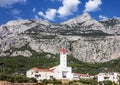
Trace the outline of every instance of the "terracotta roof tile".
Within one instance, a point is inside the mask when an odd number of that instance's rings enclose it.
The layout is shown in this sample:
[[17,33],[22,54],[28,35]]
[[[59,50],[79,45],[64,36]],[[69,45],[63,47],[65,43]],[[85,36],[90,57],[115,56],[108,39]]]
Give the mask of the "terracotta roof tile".
[[40,68],[35,68],[37,67],[33,68],[32,69],[32,70],[40,72],[53,72],[53,70],[46,69]]
[[80,74],[80,76],[89,77],[91,76],[88,74]]

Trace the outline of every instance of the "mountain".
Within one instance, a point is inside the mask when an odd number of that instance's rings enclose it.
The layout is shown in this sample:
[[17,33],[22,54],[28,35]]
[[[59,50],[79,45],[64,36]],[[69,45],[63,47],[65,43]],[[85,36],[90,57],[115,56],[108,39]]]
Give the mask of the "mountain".
[[67,50],[69,55],[73,55],[76,59],[87,62],[104,62],[120,58],[119,49],[120,51],[120,43],[119,45],[120,39],[119,33],[120,25],[120,18],[97,21],[91,17],[88,13],[85,13],[75,18],[69,20],[62,23],[58,24],[51,23],[45,20],[16,20],[10,21],[4,25],[0,25],[0,56],[2,57],[17,56],[21,55],[22,56],[29,57],[36,56],[40,56],[40,52],[41,53],[45,52],[53,54],[58,54],[61,47],[66,47]]
[[63,24],[70,26],[72,28],[74,28],[82,30],[103,30],[101,31],[105,30],[103,25],[97,21],[93,19],[92,18],[88,13],[84,13],[84,14],[75,18],[69,20],[62,23],[60,24],[65,25]]

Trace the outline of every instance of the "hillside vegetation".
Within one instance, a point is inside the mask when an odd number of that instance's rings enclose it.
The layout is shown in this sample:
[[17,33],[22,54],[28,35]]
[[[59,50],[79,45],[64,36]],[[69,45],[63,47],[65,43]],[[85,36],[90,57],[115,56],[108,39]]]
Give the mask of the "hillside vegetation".
[[[15,57],[2,57],[0,60],[0,73],[11,74],[25,74],[26,71],[34,67],[46,68],[50,68],[51,67],[59,64],[59,55],[55,55],[47,53],[38,53],[40,54],[35,54],[38,56],[28,57],[30,58],[26,57],[19,56]],[[115,71],[116,72],[120,72],[120,59],[117,60],[113,60],[105,63],[87,63],[80,61],[76,59],[72,56],[69,55],[68,58],[68,66],[71,66],[73,70],[73,72],[83,73],[96,74],[100,72],[111,72]]]

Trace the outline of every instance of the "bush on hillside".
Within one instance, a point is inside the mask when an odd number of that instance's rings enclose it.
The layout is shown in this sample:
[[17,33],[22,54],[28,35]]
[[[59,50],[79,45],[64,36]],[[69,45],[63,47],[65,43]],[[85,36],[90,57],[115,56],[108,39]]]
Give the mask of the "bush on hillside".
[[28,78],[24,76],[20,75],[12,75],[4,74],[0,74],[0,80],[3,81],[15,82],[20,83],[36,83],[38,81],[34,78]]
[[63,83],[59,80],[55,79],[49,80],[45,79],[41,81],[40,84],[41,85],[53,84],[56,85],[61,85]]
[[108,80],[109,81],[105,81],[101,82],[105,84],[103,85],[118,85],[116,83]]
[[93,85],[97,85],[97,83],[98,85],[97,80],[93,79],[80,79],[79,82],[85,84]]

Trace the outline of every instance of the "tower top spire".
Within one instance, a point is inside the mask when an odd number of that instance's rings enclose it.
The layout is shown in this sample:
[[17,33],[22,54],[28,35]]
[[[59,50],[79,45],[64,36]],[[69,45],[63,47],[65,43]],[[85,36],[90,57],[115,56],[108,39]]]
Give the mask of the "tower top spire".
[[62,47],[60,52],[64,54],[66,53],[66,52],[65,48]]

